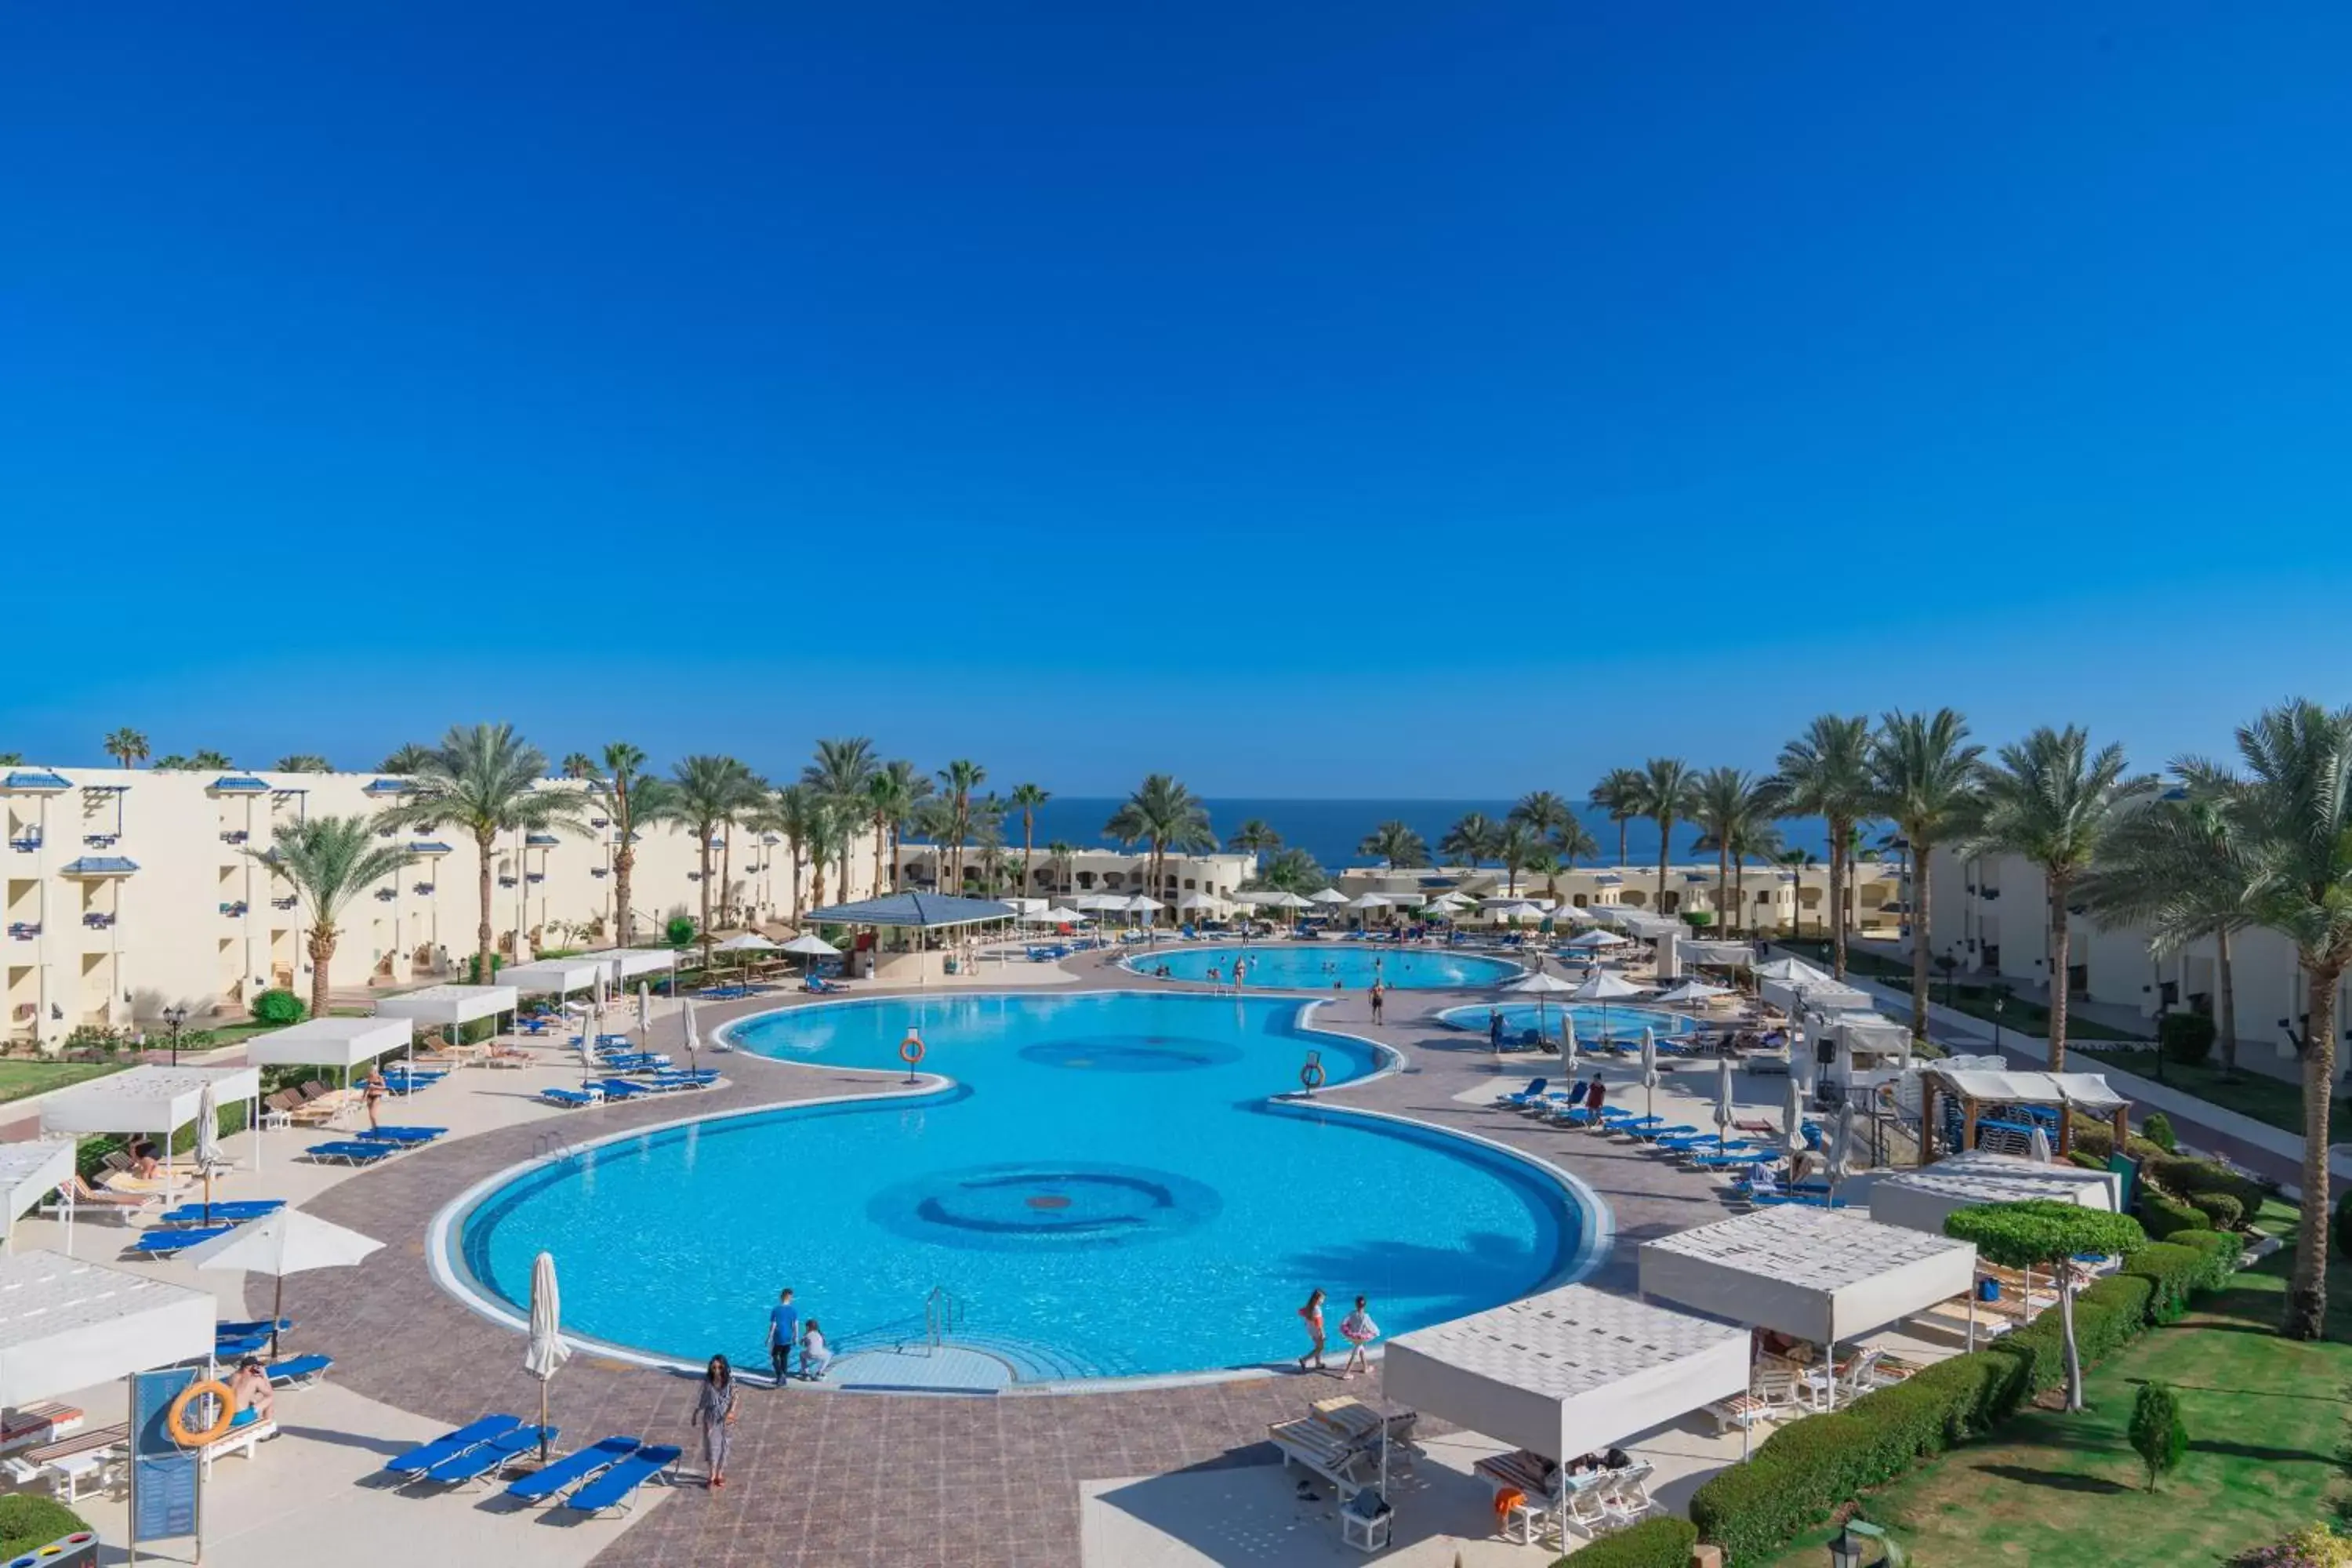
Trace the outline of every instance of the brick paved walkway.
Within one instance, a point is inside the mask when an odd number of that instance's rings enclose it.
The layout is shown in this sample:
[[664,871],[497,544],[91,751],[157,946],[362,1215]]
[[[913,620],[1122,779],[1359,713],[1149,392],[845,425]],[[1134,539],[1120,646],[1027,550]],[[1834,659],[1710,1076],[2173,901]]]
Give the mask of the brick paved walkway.
[[[1272,1374],[1195,1386],[1050,1395],[950,1398],[745,1387],[726,1491],[690,1491],[648,1513],[598,1563],[805,1566],[954,1564],[961,1568],[1071,1567],[1078,1562],[1079,1481],[1271,1460],[1264,1428],[1341,1385],[1320,1379]],[[481,1178],[532,1156],[551,1124],[583,1138],[677,1118],[675,1099],[541,1121],[414,1152],[333,1188],[309,1205],[321,1216],[383,1238],[388,1245],[360,1268],[305,1276],[300,1285],[304,1344],[336,1355],[338,1378],[382,1402],[455,1424],[492,1409],[535,1409],[539,1389],[520,1370],[520,1338],[460,1306],[430,1280],[422,1259],[431,1215]],[[1634,1244],[1725,1213],[1710,1184],[1621,1142],[1532,1125],[1517,1116],[1454,1101],[1472,1084],[1496,1082],[1483,1040],[1423,1021],[1452,996],[1398,993],[1385,1027],[1371,1028],[1357,994],[1325,1007],[1323,1022],[1403,1048],[1409,1070],[1335,1092],[1337,1100],[1479,1132],[1549,1158],[1582,1177],[1615,1212],[1617,1245],[1591,1282],[1630,1289]],[[622,1431],[688,1446],[694,1379],[579,1354],[554,1382],[555,1418],[573,1439]],[[856,1092],[890,1093],[894,1077],[736,1057],[725,1059],[732,1085],[690,1103],[702,1113]],[[706,1026],[780,1005],[766,999],[697,1010]],[[554,1516],[536,1515],[512,1528],[561,1528]],[[267,1281],[254,1282],[248,1302],[265,1312]]]

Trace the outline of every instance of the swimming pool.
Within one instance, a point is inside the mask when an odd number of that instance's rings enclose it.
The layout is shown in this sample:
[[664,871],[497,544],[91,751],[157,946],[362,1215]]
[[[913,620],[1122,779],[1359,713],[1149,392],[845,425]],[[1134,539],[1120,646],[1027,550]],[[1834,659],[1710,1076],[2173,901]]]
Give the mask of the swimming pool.
[[[1699,1024],[1690,1016],[1654,1006],[1590,1003],[1537,1005],[1514,1001],[1501,1005],[1507,1035],[1511,1039],[1538,1028],[1539,1016],[1545,1038],[1557,1040],[1561,1037],[1564,1018],[1573,1017],[1580,1044],[1596,1044],[1610,1037],[1624,1043],[1637,1043],[1643,1027],[1653,1028],[1659,1037],[1679,1037],[1696,1032]],[[1489,1005],[1475,1004],[1442,1010],[1436,1019],[1448,1026],[1483,1034],[1489,1030]]]
[[1444,949],[1342,942],[1321,942],[1247,947],[1168,945],[1129,955],[1128,967],[1150,978],[1164,963],[1173,980],[1206,981],[1211,968],[1229,981],[1236,957],[1247,960],[1248,986],[1303,990],[1367,990],[1376,976],[1391,989],[1485,989],[1522,975],[1522,967],[1508,961]]
[[800,1007],[733,1026],[740,1048],[799,1062],[891,1068],[908,1027],[920,1028],[932,1068],[956,1084],[919,1100],[747,1113],[620,1139],[513,1175],[471,1200],[446,1230],[443,1263],[479,1294],[522,1316],[533,1256],[544,1247],[557,1257],[568,1332],[695,1363],[717,1351],[760,1366],[767,1309],[786,1284],[842,1353],[843,1382],[860,1382],[853,1352],[924,1341],[927,1303],[938,1289],[952,1306],[952,1342],[981,1352],[1014,1382],[1186,1373],[1289,1359],[1302,1349],[1296,1310],[1315,1284],[1341,1302],[1361,1291],[1389,1334],[1475,1310],[1579,1277],[1605,1239],[1606,1210],[1584,1205],[1546,1170],[1473,1140],[1268,1097],[1294,1089],[1308,1049],[1336,1083],[1375,1072],[1385,1058],[1370,1045],[1305,1027],[1298,999],[1125,992],[877,1000]]

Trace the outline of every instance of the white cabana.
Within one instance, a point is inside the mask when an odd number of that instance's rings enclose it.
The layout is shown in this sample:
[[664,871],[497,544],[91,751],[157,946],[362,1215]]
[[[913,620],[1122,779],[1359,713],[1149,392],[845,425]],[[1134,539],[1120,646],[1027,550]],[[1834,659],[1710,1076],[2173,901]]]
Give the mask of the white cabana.
[[779,944],[761,932],[746,931],[714,945],[713,951],[730,952],[771,952],[779,951]]
[[1644,1299],[1660,1298],[1743,1325],[1771,1329],[1825,1346],[1836,1345],[1967,1292],[1974,1282],[1975,1246],[1942,1236],[1874,1222],[1848,1212],[1792,1204],[1762,1209],[1643,1243],[1638,1252],[1639,1288]]
[[391,1052],[405,1049],[413,1041],[415,1020],[404,1017],[316,1017],[248,1040],[247,1060],[255,1067],[308,1065],[341,1069],[344,1073]]
[[1326,888],[1307,896],[1309,903],[1320,905],[1346,904],[1349,900],[1347,896],[1332,888]]
[[1628,915],[1624,922],[1625,928],[1635,936],[1646,941],[1657,941],[1668,936],[1679,937],[1687,933],[1687,926],[1675,918],[1635,912]]
[[1978,1150],[1948,1156],[1921,1169],[1881,1175],[1871,1184],[1869,1207],[1872,1218],[1878,1222],[1941,1235],[1945,1216],[1959,1209],[1987,1204],[2048,1199],[2112,1212],[2119,1206],[2120,1179],[2115,1173],[2063,1163],[2043,1163],[2026,1158]]
[[1223,900],[1213,895],[1197,890],[1184,895],[1179,901],[1176,907],[1180,912],[1221,912],[1225,907]]
[[594,951],[579,956],[581,962],[594,962],[604,965],[608,982],[617,985],[640,977],[674,971],[677,961],[677,952],[669,949],[622,948]]
[[1645,994],[1650,988],[1605,970],[1598,970],[1578,985],[1571,994],[1577,1000],[1603,1002],[1628,998]]
[[15,1220],[69,1182],[76,1171],[77,1143],[71,1139],[29,1141],[0,1144],[0,1194],[5,1194],[7,1205],[5,1227],[8,1248],[13,1251],[13,1228]]
[[507,984],[481,985],[449,984],[425,987],[414,992],[383,997],[375,1004],[378,1017],[407,1018],[421,1026],[457,1026],[515,1011],[519,1002],[515,987]]
[[1755,949],[1747,942],[1727,941],[1702,941],[1685,939],[1678,942],[1679,953],[1685,964],[1694,967],[1739,969],[1753,966]]
[[56,1252],[37,1249],[0,1258],[0,1403],[12,1407],[121,1380],[130,1373],[208,1356],[215,1343],[217,1304],[213,1293],[163,1282],[150,1274],[77,1260]]
[[1792,1017],[1805,1007],[1824,1014],[1870,1011],[1874,1000],[1865,993],[1826,978],[1816,980],[1782,980],[1759,977],[1759,994],[1763,1001]]
[[1629,939],[1609,931],[1596,929],[1570,939],[1561,944],[1565,948],[1581,951],[1595,951],[1622,946],[1629,945]]
[[561,996],[575,992],[592,991],[603,966],[590,958],[576,957],[562,959],[541,959],[527,964],[502,967],[498,973],[498,984],[512,988],[519,994],[548,994]]
[[258,1099],[259,1074],[255,1067],[142,1066],[67,1089],[46,1100],[40,1109],[44,1133],[114,1133],[155,1135],[167,1151],[171,1135],[196,1119],[205,1088],[210,1084],[219,1105]]
[[1749,1342],[1747,1331],[1577,1284],[1454,1321],[1407,1332],[1390,1341],[1382,1376],[1385,1397],[1442,1420],[1558,1461],[1616,1444],[1717,1401],[1746,1393],[1749,1381]]
[[1687,980],[1661,994],[1655,999],[1662,1004],[1696,1005],[1710,1003],[1731,994],[1724,988],[1695,980]]
[[1769,981],[1829,983],[1834,979],[1831,973],[1805,961],[1792,957],[1783,957],[1755,964],[1754,969],[1759,979]]
[[1056,925],[1076,925],[1087,919],[1078,910],[1057,906],[1047,910],[1041,918],[1045,922]]

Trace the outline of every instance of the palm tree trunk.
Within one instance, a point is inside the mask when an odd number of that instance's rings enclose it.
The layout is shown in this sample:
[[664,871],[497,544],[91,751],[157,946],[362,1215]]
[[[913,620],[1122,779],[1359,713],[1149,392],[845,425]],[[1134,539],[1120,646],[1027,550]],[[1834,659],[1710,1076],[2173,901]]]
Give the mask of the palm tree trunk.
[[1748,907],[1745,899],[1744,887],[1744,855],[1733,862],[1732,898],[1736,915],[1735,931],[1744,932],[1747,921]]
[[614,872],[616,899],[616,922],[618,945],[625,947],[631,945],[634,933],[634,918],[631,907],[632,883],[635,850],[628,845],[625,831],[623,843],[614,857]]
[[2344,965],[2338,963],[2308,969],[2308,1027],[2304,1060],[2304,1154],[2302,1180],[2304,1197],[2298,1222],[2294,1267],[2281,1331],[2286,1338],[2317,1341],[2324,1333],[2331,1209],[2325,1196],[2330,1192],[2328,1149],[2337,1022],[2336,994]]
[[875,895],[879,896],[883,889],[884,856],[888,836],[889,825],[886,814],[877,813],[874,820],[876,838],[874,849],[874,875],[873,881]]
[[711,962],[712,934],[710,929],[710,861],[709,845],[709,826],[698,825],[700,879],[701,931],[703,949],[703,964],[707,971]]
[[1717,925],[1727,930],[1729,920],[1727,900],[1730,873],[1730,866],[1727,838],[1719,838],[1718,852],[1718,875],[1715,898],[1717,908]]
[[2073,1306],[2074,1293],[2065,1288],[2063,1277],[2054,1272],[2064,1268],[2064,1259],[2053,1262],[2053,1277],[2059,1278],[2059,1294],[2062,1317],[2063,1342],[2066,1379],[2066,1410],[2078,1412],[2084,1408],[2082,1368]]
[[2220,1016],[2220,1037],[2225,1079],[2236,1079],[2238,1041],[2235,1014],[2233,965],[2230,930],[2224,926],[2216,931],[2217,1001]]
[[494,890],[493,864],[495,827],[478,828],[479,919],[478,928],[478,973],[474,983],[486,985],[493,983],[495,957],[492,919]]
[[722,852],[719,892],[721,918],[725,918],[731,907],[731,847],[732,826],[730,822]]
[[801,898],[801,848],[797,840],[787,840],[790,844],[790,876],[793,916],[792,923],[797,931],[804,906]]
[[1022,876],[1024,885],[1021,889],[1022,896],[1028,896],[1031,890],[1029,884],[1033,876],[1032,868],[1034,858],[1034,812],[1024,809],[1024,855],[1022,864]]
[[2069,994],[2068,972],[2070,952],[2070,928],[2066,900],[2067,885],[2064,878],[2053,878],[2049,881],[2050,962],[2049,1005],[2049,1070],[2053,1073],[2064,1071],[2065,1036]]
[[330,978],[330,966],[338,943],[335,927],[322,920],[311,930],[308,944],[312,965],[310,1015],[313,1018],[329,1016],[331,1008],[331,988]]
[[1831,858],[1827,903],[1832,929],[1832,976],[1843,982],[1847,972],[1846,928],[1843,903],[1843,877],[1846,851],[1846,824],[1833,817],[1829,823]]
[[1664,913],[1664,900],[1668,872],[1670,838],[1674,817],[1670,815],[1661,815],[1656,817],[1661,835],[1661,842],[1657,869],[1656,897],[1657,906],[1655,912],[1661,915]]
[[1913,931],[1912,997],[1912,1031],[1916,1040],[1925,1042],[1928,1037],[1929,974],[1931,935],[1927,913],[1931,882],[1930,859],[1926,843],[1914,838],[1911,922]]
[[1621,868],[1626,864],[1629,853],[1629,837],[1630,817],[1619,816],[1617,820],[1620,835],[1620,853],[1617,858],[1617,866]]

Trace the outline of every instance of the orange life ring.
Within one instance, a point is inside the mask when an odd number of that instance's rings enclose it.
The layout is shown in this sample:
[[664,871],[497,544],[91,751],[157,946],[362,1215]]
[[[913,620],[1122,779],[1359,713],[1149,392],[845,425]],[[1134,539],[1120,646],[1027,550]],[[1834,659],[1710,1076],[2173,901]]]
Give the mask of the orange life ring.
[[[236,1396],[228,1385],[219,1381],[205,1378],[191,1384],[173,1400],[166,1414],[166,1426],[170,1436],[183,1447],[205,1447],[227,1435],[236,1419]],[[200,1398],[209,1394],[216,1396],[219,1414],[216,1424],[202,1432],[191,1431],[186,1423],[187,1412]]]
[[1303,1088],[1310,1093],[1323,1085],[1326,1080],[1326,1075],[1319,1063],[1310,1060],[1302,1067],[1299,1075],[1299,1080]]
[[900,1059],[911,1068],[924,1058],[926,1048],[918,1032],[911,1030],[902,1041],[898,1051]]

